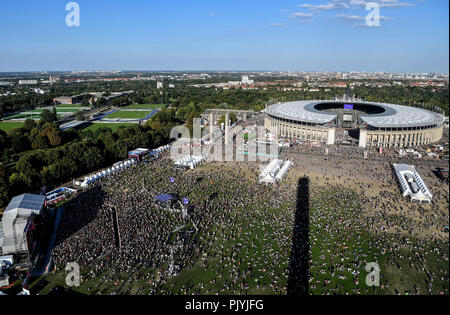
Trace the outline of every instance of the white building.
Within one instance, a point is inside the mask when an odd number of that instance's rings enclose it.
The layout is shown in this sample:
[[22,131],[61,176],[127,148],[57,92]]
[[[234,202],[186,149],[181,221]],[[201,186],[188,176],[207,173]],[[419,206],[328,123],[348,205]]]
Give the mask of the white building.
[[164,87],[164,86],[163,82],[157,82],[157,89],[163,89]]
[[243,76],[242,79],[242,84],[247,85],[247,84],[249,85],[254,83],[254,80],[250,80],[249,77],[249,76]]
[[401,164],[393,164],[393,167],[396,174],[397,179],[402,190],[404,197],[410,197],[411,201],[426,202],[431,203],[432,199],[432,194],[427,186],[417,171],[415,167],[411,165]]
[[19,85],[37,85],[38,81],[36,80],[19,80]]

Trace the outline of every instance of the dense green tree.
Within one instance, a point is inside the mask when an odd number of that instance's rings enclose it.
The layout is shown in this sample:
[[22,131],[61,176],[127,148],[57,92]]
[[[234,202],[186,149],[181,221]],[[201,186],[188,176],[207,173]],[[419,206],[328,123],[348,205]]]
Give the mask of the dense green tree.
[[20,129],[15,129],[10,132],[9,136],[11,143],[11,147],[14,153],[19,153],[31,149],[31,143],[28,137],[25,134],[24,135]]
[[81,105],[84,106],[88,106],[90,105],[90,101],[92,97],[91,95],[86,94],[84,95],[83,96]]
[[0,130],[0,157],[3,156],[3,153],[9,150],[10,145],[9,144],[10,139],[4,131]]
[[86,119],[84,111],[78,111],[75,115],[77,121],[84,121]]
[[46,124],[43,128],[41,135],[45,136],[48,139],[50,146],[55,147],[60,145],[62,141],[61,134],[61,132],[59,128],[51,124]]
[[57,116],[53,113],[46,109],[42,111],[40,115],[40,123],[43,124],[54,122],[55,122],[58,120]]
[[24,123],[23,127],[22,128],[27,131],[30,132],[34,127],[35,129],[36,125],[35,121],[31,119],[27,119]]
[[2,164],[0,162],[0,208],[2,205],[6,205],[9,201],[9,185],[8,180],[6,177],[6,173]]

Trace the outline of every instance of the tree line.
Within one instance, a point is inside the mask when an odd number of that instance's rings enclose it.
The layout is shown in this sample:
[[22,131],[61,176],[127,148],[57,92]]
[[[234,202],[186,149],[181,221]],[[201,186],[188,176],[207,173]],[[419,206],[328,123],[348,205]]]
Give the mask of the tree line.
[[[96,130],[78,131],[72,129],[61,132],[53,122],[37,123],[28,120],[24,126],[9,133],[0,131],[0,154],[2,162],[0,166],[0,208],[6,206],[12,196],[29,192],[39,193],[43,186],[50,189],[87,174],[112,165],[118,161],[126,159],[129,151],[138,147],[155,148],[168,143],[171,129],[178,123],[172,110],[163,110],[156,115],[144,126],[121,127],[116,131],[104,127]],[[37,135],[47,138],[48,147],[32,149]],[[17,161],[12,161],[15,155]]]

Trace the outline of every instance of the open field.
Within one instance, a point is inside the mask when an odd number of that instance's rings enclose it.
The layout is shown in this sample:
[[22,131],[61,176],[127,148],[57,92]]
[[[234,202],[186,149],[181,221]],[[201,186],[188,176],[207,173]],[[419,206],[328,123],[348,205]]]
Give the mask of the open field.
[[[27,118],[34,119],[39,119],[40,115],[40,114],[45,110],[41,108],[41,109],[28,110],[17,114],[5,117],[3,117],[3,120],[8,121],[6,120],[19,119],[29,119]],[[75,114],[78,110],[74,109],[61,109],[57,108],[57,114],[58,118],[60,118],[71,114]],[[51,109],[47,109],[51,111],[53,110]]]
[[[25,120],[26,119],[30,119],[39,120],[40,118],[40,112],[35,112],[37,113],[24,114],[26,113],[21,113],[14,115],[1,118],[5,121],[16,119],[21,119]],[[59,114],[58,112],[57,117],[59,118],[66,117],[66,116],[71,113]]]
[[0,122],[0,130],[2,130],[6,132],[10,131],[14,129],[20,128],[22,127],[24,123],[20,122]]
[[167,107],[165,104],[134,104],[132,105],[131,105],[123,107],[123,109],[163,109]]
[[123,119],[144,119],[144,118],[152,113],[151,111],[117,111],[105,117],[107,119],[116,119],[114,118]]
[[[64,286],[64,267],[66,261],[78,261],[82,265],[83,283],[75,291],[82,294],[284,294],[291,292],[293,279],[307,277],[307,294],[449,294],[448,235],[443,228],[448,222],[448,185],[444,185],[431,174],[431,168],[418,168],[435,195],[433,205],[412,204],[400,195],[394,177],[386,162],[369,161],[365,162],[304,155],[299,156],[282,185],[266,186],[257,183],[260,167],[260,163],[210,163],[191,171],[183,172],[174,171],[168,159],[159,160],[154,164],[143,164],[105,181],[101,186],[101,194],[117,206],[124,249],[120,251],[111,247],[101,255],[93,251],[101,244],[108,244],[108,212],[68,236],[56,250],[57,271],[46,278],[40,294],[50,293],[54,286]],[[189,195],[191,220],[200,228],[194,241],[174,256],[181,265],[181,272],[175,276],[167,275],[169,250],[165,244],[171,230],[180,224],[178,217],[154,207],[151,201],[154,195],[176,190],[181,196]],[[381,270],[381,287],[367,287],[365,266],[370,262],[378,262]],[[73,208],[73,216],[89,216],[92,199],[89,191],[84,202],[83,195],[77,200],[86,206]],[[148,242],[157,236],[160,241],[159,245]],[[65,249],[66,244],[72,244],[70,255]],[[96,247],[89,246],[91,239],[96,239]],[[307,185],[300,185],[299,179],[307,179]],[[176,179],[174,185],[169,182],[170,176]],[[62,228],[71,228],[69,220]],[[295,219],[301,211],[303,220]],[[139,257],[127,253],[139,253]],[[299,265],[292,262],[304,261]]]
[[[78,110],[73,109],[57,108],[57,113],[74,113],[78,111]],[[27,111],[26,112],[40,113],[44,111],[45,109],[36,109]],[[48,110],[52,111],[52,109],[47,109]]]
[[63,104],[56,105],[57,108],[75,108],[86,109],[90,107],[86,107],[81,105]]

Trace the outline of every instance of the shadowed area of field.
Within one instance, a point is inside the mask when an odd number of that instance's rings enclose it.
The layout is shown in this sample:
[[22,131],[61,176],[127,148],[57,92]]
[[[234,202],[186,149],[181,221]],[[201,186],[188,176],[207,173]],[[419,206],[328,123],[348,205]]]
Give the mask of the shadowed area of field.
[[309,290],[308,280],[309,272],[309,250],[310,246],[309,241],[309,210],[310,204],[309,200],[310,196],[309,191],[309,178],[302,178],[298,181],[297,192],[297,199],[295,215],[295,220],[292,241],[292,249],[289,270],[289,274],[287,294],[290,295],[309,295]]

